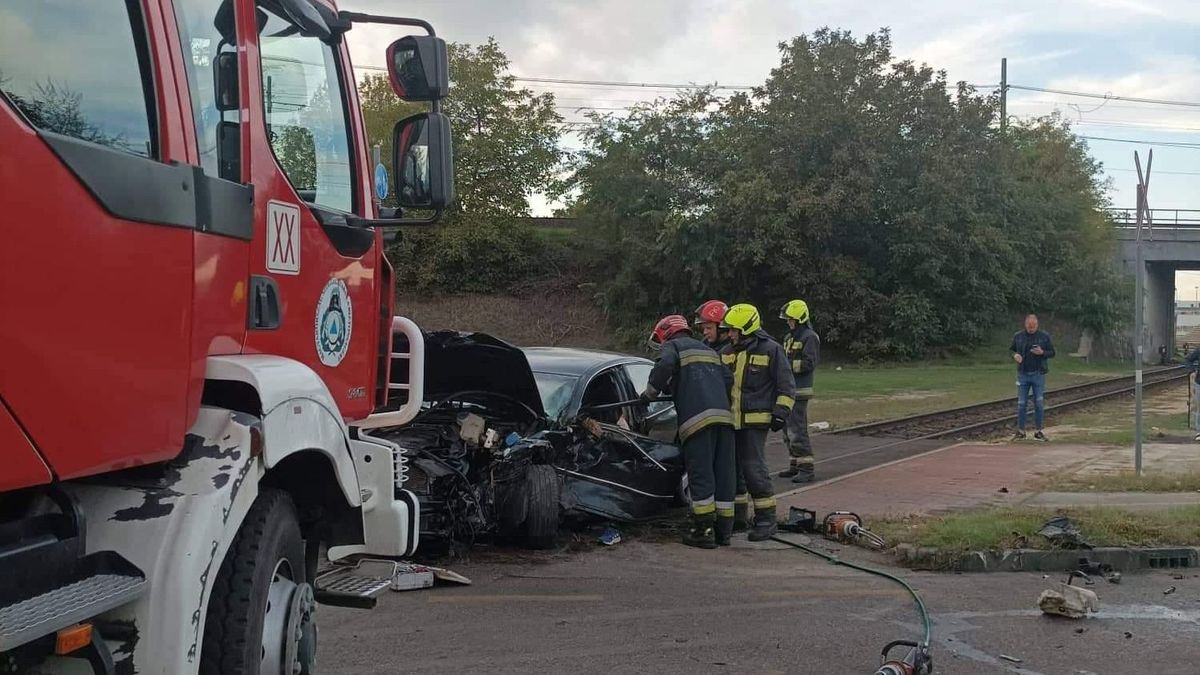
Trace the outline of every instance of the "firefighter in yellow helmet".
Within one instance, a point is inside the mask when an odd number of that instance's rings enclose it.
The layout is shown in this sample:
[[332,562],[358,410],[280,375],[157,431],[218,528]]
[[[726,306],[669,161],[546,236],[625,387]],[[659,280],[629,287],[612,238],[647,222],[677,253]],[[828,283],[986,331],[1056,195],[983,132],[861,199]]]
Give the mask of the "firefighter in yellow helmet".
[[807,409],[809,401],[813,394],[814,372],[819,360],[820,348],[820,338],[811,326],[809,309],[805,301],[798,299],[787,302],[781,309],[779,317],[787,321],[789,331],[783,343],[795,381],[795,404],[788,418],[784,434],[790,457],[790,468],[780,475],[791,478],[793,483],[806,483],[814,480],[814,461],[808,429]]
[[770,538],[776,531],[776,505],[769,472],[765,460],[765,445],[768,432],[782,430],[794,403],[794,380],[789,361],[782,347],[763,331],[760,314],[753,305],[738,304],[729,308],[721,324],[729,333],[732,342],[721,351],[722,362],[732,370],[731,409],[734,420],[736,457],[754,505],[754,523],[748,538],[752,541],[762,541]]

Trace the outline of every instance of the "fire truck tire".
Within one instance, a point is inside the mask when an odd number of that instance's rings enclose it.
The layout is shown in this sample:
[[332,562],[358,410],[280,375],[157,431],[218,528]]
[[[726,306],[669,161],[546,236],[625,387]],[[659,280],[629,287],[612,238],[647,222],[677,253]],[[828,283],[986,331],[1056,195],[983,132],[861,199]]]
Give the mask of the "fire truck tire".
[[[255,500],[223,560],[212,589],[208,606],[199,672],[203,675],[278,675],[263,669],[265,648],[264,629],[270,630],[268,623],[279,625],[267,615],[281,608],[269,606],[279,590],[277,581],[290,576],[292,589],[306,590],[304,548],[295,507],[289,495],[281,490],[263,489]],[[301,672],[310,673],[315,660],[315,624],[312,620],[310,605],[304,629],[307,644],[299,648],[303,665]],[[288,596],[303,595],[293,590]]]
[[544,549],[553,547],[559,526],[559,506],[561,494],[561,483],[558,475],[553,466],[547,465],[533,465],[529,470],[527,477],[527,512],[525,520],[525,542],[529,548]]

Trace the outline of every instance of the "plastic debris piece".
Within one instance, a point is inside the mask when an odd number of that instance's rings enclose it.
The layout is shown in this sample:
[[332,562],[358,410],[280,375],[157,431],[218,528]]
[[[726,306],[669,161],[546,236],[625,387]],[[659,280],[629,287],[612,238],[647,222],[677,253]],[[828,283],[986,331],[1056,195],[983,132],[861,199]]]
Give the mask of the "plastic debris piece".
[[1077,634],[1082,634],[1088,630],[1084,627],[1078,627],[1073,631]]
[[622,540],[621,533],[616,528],[608,527],[603,530],[598,539],[599,543],[607,546],[611,546],[620,543]]
[[811,423],[808,428],[820,431],[826,431],[831,428],[831,424],[826,421],[818,421],[820,422]]
[[436,580],[442,582],[454,583],[461,585],[471,585],[472,581],[468,578],[462,575],[447,569],[434,567],[427,568],[433,573]]
[[817,524],[815,511],[791,506],[786,521],[779,526],[785,531],[801,533],[812,533],[816,531]]
[[1019,658],[1007,655],[1001,654],[998,658],[1014,663],[1021,663],[1024,661]]
[[1175,586],[1172,586],[1163,591],[1163,595],[1168,595],[1172,594],[1177,590]]
[[1132,632],[1126,631],[1123,636],[1127,639],[1131,639],[1133,636]]
[[1117,584],[1121,583],[1122,579],[1122,574],[1118,571],[1110,571],[1105,574],[1105,578],[1108,582],[1113,584]]
[[1097,612],[1099,607],[1098,596],[1092,591],[1087,589],[1069,585],[1064,583],[1059,585],[1057,590],[1048,589],[1043,591],[1039,597],[1038,604],[1043,613],[1068,617],[1074,619],[1081,618],[1090,612]]
[[1009,493],[1009,489],[1006,487],[1002,487],[998,489],[999,494],[1000,493]]
[[1093,547],[1082,539],[1080,529],[1065,516],[1053,516],[1044,523],[1038,534],[1044,537],[1057,547],[1068,549],[1090,549]]

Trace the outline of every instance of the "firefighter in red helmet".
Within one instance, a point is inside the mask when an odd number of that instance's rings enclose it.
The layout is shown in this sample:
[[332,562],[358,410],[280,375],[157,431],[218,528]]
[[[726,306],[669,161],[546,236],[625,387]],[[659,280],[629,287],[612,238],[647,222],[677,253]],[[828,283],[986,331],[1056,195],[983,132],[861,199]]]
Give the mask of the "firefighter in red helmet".
[[657,322],[650,339],[651,345],[658,349],[659,356],[650,374],[647,388],[640,396],[647,402],[667,392],[673,397],[679,423],[678,430],[687,473],[692,506],[692,528],[683,536],[683,544],[709,549],[729,544],[733,526],[735,478],[735,455],[733,425],[729,395],[733,375],[723,365],[717,353],[692,336],[687,320],[681,315],[670,315]]
[[708,300],[695,310],[694,324],[701,328],[704,343],[719,354],[722,348],[729,343],[720,326],[728,307],[722,300]]

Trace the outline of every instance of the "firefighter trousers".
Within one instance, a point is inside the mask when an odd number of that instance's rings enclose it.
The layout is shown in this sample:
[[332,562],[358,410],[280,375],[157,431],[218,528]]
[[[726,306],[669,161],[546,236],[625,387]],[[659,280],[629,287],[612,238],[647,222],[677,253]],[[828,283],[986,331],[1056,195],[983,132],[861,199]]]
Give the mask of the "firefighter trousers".
[[733,429],[731,425],[715,424],[696,431],[683,442],[682,451],[688,478],[688,487],[691,497],[693,514],[699,516],[715,513],[717,517],[732,518],[734,509],[735,473],[735,450]]
[[750,428],[735,430],[735,445],[739,472],[754,506],[756,518],[765,514],[769,514],[773,522],[776,505],[770,476],[765,459],[765,445],[768,434],[768,428]]
[[784,437],[791,460],[791,465],[800,473],[812,475],[814,468],[814,461],[811,440],[809,435],[807,410],[809,399],[797,397],[788,418],[784,431]]

